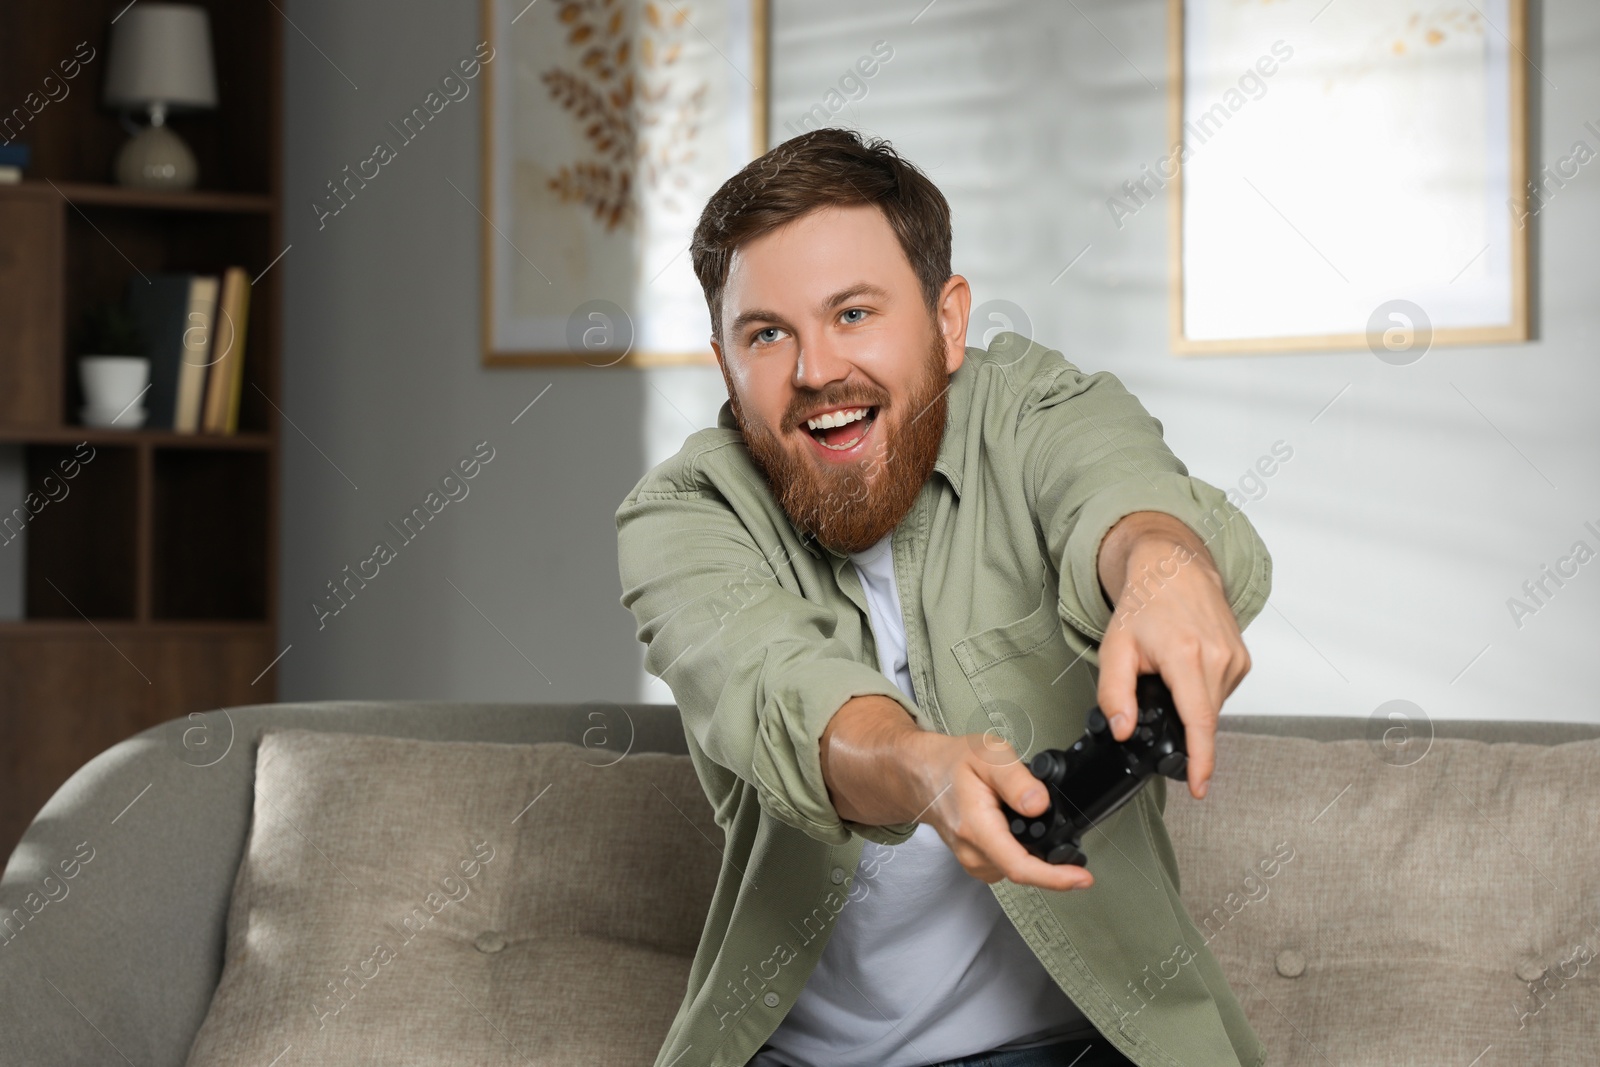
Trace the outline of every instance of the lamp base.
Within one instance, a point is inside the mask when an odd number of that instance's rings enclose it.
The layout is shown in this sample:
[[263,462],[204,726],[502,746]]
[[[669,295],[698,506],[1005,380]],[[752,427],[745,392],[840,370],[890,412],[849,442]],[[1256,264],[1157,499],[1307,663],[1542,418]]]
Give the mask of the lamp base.
[[181,138],[165,125],[157,124],[145,128],[126,143],[118,154],[115,170],[118,183],[129,187],[178,190],[193,188],[197,182],[198,170],[194,155]]

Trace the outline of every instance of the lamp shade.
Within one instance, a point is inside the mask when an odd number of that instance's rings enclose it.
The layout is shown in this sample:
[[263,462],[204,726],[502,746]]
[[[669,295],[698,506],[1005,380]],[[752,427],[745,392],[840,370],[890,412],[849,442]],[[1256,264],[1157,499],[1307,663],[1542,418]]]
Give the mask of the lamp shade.
[[208,108],[216,106],[216,86],[207,10],[196,5],[142,2],[127,8],[111,29],[104,101],[110,106],[141,108],[157,103],[173,110]]

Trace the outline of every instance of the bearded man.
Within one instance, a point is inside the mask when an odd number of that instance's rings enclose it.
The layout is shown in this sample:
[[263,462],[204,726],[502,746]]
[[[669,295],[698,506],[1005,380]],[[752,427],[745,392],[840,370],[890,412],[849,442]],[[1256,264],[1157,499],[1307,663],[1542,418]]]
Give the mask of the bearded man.
[[1133,733],[1137,675],[1159,673],[1172,692],[1189,748],[1188,787],[1200,798],[1212,773],[1218,711],[1251,666],[1239,632],[1265,606],[1272,562],[1256,531],[1220,490],[1193,477],[1165,445],[1160,426],[1110,372],[1087,373],[1032,339],[1001,332],[985,350],[965,345],[971,289],[951,268],[950,210],[936,186],[883,142],[825,128],[786,141],[728,180],[707,202],[690,245],[728,395],[716,421],[637,483],[616,512],[623,605],[635,613],[647,668],[672,688],[696,771],[725,833],[722,870],[681,1004],[655,1064],[864,1067],[1138,1064],[1142,1067],[1258,1067],[1265,1052],[1177,893],[1179,874],[1164,825],[1165,781],[1157,777],[1084,839],[1095,868],[1044,863],[1012,838],[999,803],[1031,816],[1047,809],[1047,794],[1022,757],[1073,743],[1098,702],[1120,742]]

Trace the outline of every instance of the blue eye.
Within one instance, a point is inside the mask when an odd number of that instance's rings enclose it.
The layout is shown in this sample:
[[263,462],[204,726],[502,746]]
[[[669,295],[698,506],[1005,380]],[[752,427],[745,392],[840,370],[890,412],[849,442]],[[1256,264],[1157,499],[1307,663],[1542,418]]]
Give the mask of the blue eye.
[[[866,313],[865,309],[859,308],[851,308],[843,312],[841,317],[846,317],[856,315],[864,316]],[[853,323],[861,322],[861,318],[845,318],[846,322]]]
[[782,331],[778,328],[774,327],[769,327],[756,332],[752,338],[758,343],[771,343],[777,339],[776,335]]

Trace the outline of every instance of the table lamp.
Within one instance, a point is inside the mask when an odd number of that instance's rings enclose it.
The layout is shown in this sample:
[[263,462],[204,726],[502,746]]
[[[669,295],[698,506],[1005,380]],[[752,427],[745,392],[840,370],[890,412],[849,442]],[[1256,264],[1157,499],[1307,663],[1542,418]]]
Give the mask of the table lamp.
[[198,176],[195,156],[181,138],[165,125],[169,112],[216,107],[216,87],[207,10],[196,5],[142,2],[128,8],[112,25],[104,98],[107,105],[128,110],[148,110],[150,125],[137,133],[119,150],[115,170],[117,181],[124,186],[172,189],[193,188]]

